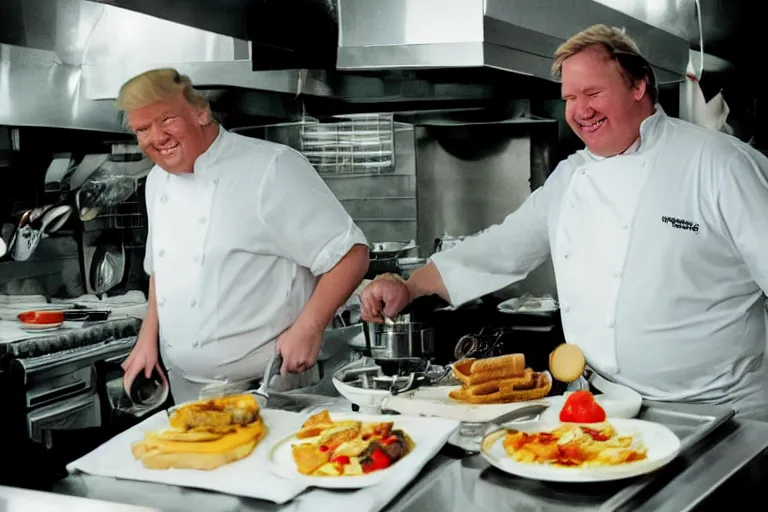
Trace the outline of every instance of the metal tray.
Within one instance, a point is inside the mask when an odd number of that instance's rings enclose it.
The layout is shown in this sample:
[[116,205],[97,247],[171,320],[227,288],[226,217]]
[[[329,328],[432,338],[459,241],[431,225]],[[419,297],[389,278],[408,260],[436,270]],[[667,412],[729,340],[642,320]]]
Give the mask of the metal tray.
[[449,461],[440,459],[447,466],[439,471],[439,477],[426,482],[417,482],[391,510],[395,512],[410,512],[424,509],[428,502],[434,510],[545,510],[549,512],[617,511],[632,510],[635,505],[634,499],[639,493],[651,491],[685,466],[685,459],[698,457],[699,443],[734,415],[730,407],[662,403],[645,401],[637,418],[665,424],[680,437],[683,447],[680,456],[668,466],[648,475],[636,479],[607,482],[574,484],[538,481],[511,476],[495,469],[478,456]]
[[[681,455],[703,440],[719,427],[735,415],[735,411],[729,407],[704,405],[676,404],[672,405],[661,402],[645,401],[637,418],[662,424],[670,428],[681,440]],[[638,479],[614,495],[602,504],[599,511],[614,511],[625,505],[635,496],[654,481],[659,475],[659,471]]]

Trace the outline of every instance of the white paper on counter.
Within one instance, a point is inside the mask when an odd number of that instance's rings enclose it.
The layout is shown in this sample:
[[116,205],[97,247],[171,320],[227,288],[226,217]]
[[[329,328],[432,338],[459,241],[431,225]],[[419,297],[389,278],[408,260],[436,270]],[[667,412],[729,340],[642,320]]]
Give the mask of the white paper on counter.
[[98,476],[161,483],[178,486],[203,489],[239,496],[261,499],[280,504],[286,503],[304,491],[306,487],[302,484],[281,478],[272,473],[267,464],[268,447],[291,432],[298,430],[305,419],[303,415],[291,412],[267,409],[261,412],[269,433],[257,446],[251,456],[211,471],[189,470],[185,469],[153,470],[145,468],[141,462],[132,456],[131,443],[144,439],[144,432],[168,429],[167,411],[161,411],[128,430],[116,436],[90,453],[66,466],[69,472],[81,472]]

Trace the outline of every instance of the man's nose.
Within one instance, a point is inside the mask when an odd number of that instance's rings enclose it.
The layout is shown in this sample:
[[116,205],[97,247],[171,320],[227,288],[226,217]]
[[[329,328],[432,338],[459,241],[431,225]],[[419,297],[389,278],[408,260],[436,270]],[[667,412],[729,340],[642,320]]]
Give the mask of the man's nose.
[[154,145],[161,146],[167,142],[170,137],[160,126],[156,125],[152,125],[150,129],[149,138],[149,142]]
[[595,110],[590,106],[589,102],[585,100],[581,100],[577,105],[576,114],[579,119],[589,119],[595,115]]

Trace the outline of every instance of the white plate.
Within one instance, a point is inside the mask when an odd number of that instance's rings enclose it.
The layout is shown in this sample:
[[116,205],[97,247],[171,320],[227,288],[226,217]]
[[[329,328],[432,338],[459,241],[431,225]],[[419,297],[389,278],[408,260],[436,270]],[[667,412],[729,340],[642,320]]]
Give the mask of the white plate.
[[389,390],[373,389],[365,389],[353,386],[343,382],[333,377],[332,382],[337,391],[344,397],[354,404],[359,405],[361,413],[373,413],[380,412],[381,404],[385,397],[390,396]]
[[557,311],[558,307],[557,302],[552,296],[547,295],[539,297],[528,295],[509,299],[497,305],[498,312],[507,313],[515,313],[541,315],[547,315]]
[[28,332],[38,332],[53,331],[58,329],[62,327],[63,322],[59,322],[57,323],[41,324],[21,323],[20,326],[21,329]]
[[445,418],[468,422],[487,422],[503,414],[534,403],[548,403],[549,398],[544,398],[540,400],[502,404],[467,404],[450,399],[449,392],[458,388],[458,386],[436,386],[421,388],[397,395],[384,397],[381,403],[382,409],[393,410],[405,415],[428,416]]
[[[661,424],[635,419],[617,419],[609,420],[619,435],[632,435],[647,447],[647,458],[643,460],[616,466],[582,468],[578,467],[563,467],[546,464],[537,464],[517,462],[507,455],[503,447],[504,435],[499,432],[490,434],[486,439],[495,439],[490,446],[483,446],[481,453],[495,467],[510,474],[530,479],[557,482],[599,482],[624,479],[652,472],[669,463],[679,454],[681,443],[678,437],[669,429]],[[526,432],[538,432],[556,428],[558,423],[536,421],[517,424],[515,429]]]
[[352,419],[364,422],[379,422],[394,421],[393,429],[403,429],[413,441],[415,445],[413,451],[388,468],[359,476],[317,477],[300,474],[292,457],[291,445],[309,441],[310,440],[297,440],[294,433],[273,445],[269,451],[268,458],[271,470],[277,475],[307,486],[334,489],[357,489],[377,485],[398,474],[410,473],[413,479],[421,470],[439,451],[459,424],[455,421],[442,419],[386,415],[341,414],[332,414],[332,418],[337,421],[341,419]]
[[[551,396],[532,401],[503,404],[469,404],[458,402],[450,398],[449,392],[458,386],[436,386],[420,388],[394,396],[383,396],[380,404],[382,409],[393,410],[402,414],[421,416],[430,416],[453,419],[470,423],[480,423],[490,421],[501,415],[531,404],[546,404],[550,406],[542,415],[540,419],[555,422],[559,420],[559,414],[568,394]],[[590,380],[591,384],[604,393],[595,395],[596,400],[604,409],[609,418],[634,418],[638,413],[642,404],[642,396],[630,388],[609,382],[594,373]]]

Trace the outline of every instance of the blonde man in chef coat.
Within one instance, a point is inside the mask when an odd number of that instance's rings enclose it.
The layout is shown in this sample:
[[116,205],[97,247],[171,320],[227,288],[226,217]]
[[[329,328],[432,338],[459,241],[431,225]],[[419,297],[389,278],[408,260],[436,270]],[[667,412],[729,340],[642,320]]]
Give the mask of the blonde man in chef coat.
[[363,319],[379,322],[383,310],[391,318],[411,300],[435,293],[456,306],[522,280],[549,256],[553,259],[566,342],[579,346],[593,370],[654,400],[732,405],[741,416],[768,420],[768,373],[764,360],[768,331],[764,294],[768,288],[768,158],[735,138],[668,117],[658,105],[654,73],[634,42],[620,30],[598,24],[576,35],[556,50],[554,72],[560,75],[567,123],[587,146],[561,161],[548,180],[502,223],[448,251],[433,255],[428,265],[413,273],[407,283],[392,279],[375,281],[363,291]]
[[207,99],[192,87],[190,80],[173,69],[156,69],[133,78],[122,86],[117,103],[143,151],[156,163],[145,183],[149,228],[144,267],[150,278],[147,312],[135,347],[123,365],[126,389],[141,371],[148,377],[157,366],[160,352],[168,370],[171,393],[177,403],[198,398],[200,391],[228,383],[247,383],[262,377],[268,359],[276,350],[282,357],[281,378],[274,384],[282,390],[316,383],[319,373],[315,363],[321,348],[322,335],[337,310],[361,282],[369,262],[367,240],[303,155],[285,146],[228,132],[213,119]]

